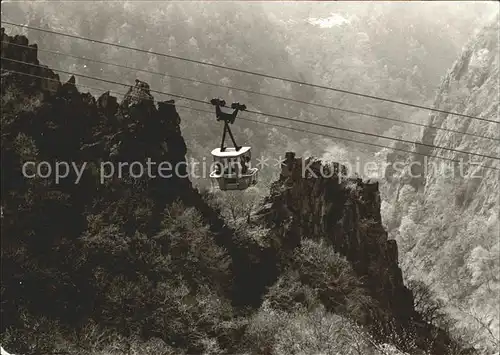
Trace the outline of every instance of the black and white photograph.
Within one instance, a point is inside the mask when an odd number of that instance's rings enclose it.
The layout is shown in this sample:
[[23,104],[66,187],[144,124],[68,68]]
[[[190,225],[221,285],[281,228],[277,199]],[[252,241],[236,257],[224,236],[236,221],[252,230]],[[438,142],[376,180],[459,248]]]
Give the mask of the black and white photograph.
[[383,1],[79,0],[1,0],[1,160],[1,235],[0,348],[3,355],[500,355],[500,3],[496,1]]

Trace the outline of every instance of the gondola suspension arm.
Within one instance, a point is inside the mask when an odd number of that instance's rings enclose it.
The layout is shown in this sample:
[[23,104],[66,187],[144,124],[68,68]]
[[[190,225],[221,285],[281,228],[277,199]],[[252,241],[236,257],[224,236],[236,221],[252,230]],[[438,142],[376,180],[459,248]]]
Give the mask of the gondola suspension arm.
[[223,121],[224,123],[223,133],[221,142],[220,151],[224,152],[226,148],[224,145],[227,132],[228,133],[237,152],[242,148],[236,142],[230,128],[229,124],[233,124],[239,111],[242,111],[246,109],[246,106],[238,103],[234,103],[230,106],[234,111],[231,113],[222,111],[221,107],[225,107],[226,103],[225,101],[217,98],[211,100],[212,105],[216,106],[216,113],[217,121]]

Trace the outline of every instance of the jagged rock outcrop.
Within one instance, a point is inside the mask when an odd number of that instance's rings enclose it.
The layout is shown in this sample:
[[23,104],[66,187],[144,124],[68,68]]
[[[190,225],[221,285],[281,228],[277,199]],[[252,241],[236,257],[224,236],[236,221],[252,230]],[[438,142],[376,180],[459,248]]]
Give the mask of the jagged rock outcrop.
[[[81,93],[77,87],[77,80],[73,76],[65,83],[60,83],[58,75],[38,62],[36,45],[30,45],[25,36],[7,36],[2,28],[1,70],[2,102],[2,262],[2,300],[2,328],[14,324],[18,318],[18,309],[25,299],[31,312],[41,311],[67,322],[78,322],[81,317],[91,313],[99,296],[87,284],[93,278],[91,266],[77,263],[84,243],[82,235],[91,234],[93,219],[113,226],[118,239],[128,240],[140,231],[152,235],[160,229],[161,214],[172,201],[179,199],[190,205],[196,205],[200,200],[185,173],[186,146],[180,131],[180,118],[172,101],[154,103],[147,84],[137,81],[119,105],[116,98],[106,92],[97,99],[87,93]],[[53,172],[43,179],[39,177],[30,178],[24,177],[23,163],[30,162],[49,164]],[[28,245],[24,257],[34,265],[33,270],[25,271],[16,254],[21,245]],[[70,283],[59,279],[44,278],[54,270],[75,275]],[[69,166],[68,174],[56,182],[54,175],[56,164],[65,164]],[[161,162],[167,162],[172,168],[160,176],[158,169]],[[141,209],[151,214],[149,220],[137,213]],[[182,166],[177,175],[173,169],[178,165]],[[7,59],[22,61],[28,64],[13,62]],[[80,176],[72,167],[82,170]],[[64,255],[73,256],[70,260],[65,260]],[[148,170],[148,160],[154,163]],[[78,305],[68,310],[68,304]],[[13,44],[22,44],[30,48],[20,47]],[[34,167],[29,174],[38,172]],[[142,166],[142,171],[137,171],[138,165]],[[135,171],[130,165],[135,162]]]
[[17,35],[13,37],[5,34],[5,30],[2,26],[0,32],[2,40],[1,47],[2,56],[11,60],[2,60],[2,69],[6,70],[2,74],[2,80],[16,74],[8,71],[15,71],[24,73],[26,77],[29,75],[31,80],[24,80],[25,83],[30,83],[30,86],[37,89],[52,90],[56,90],[60,87],[59,76],[46,66],[39,64],[37,52],[38,48],[36,44],[29,45],[28,39],[24,36]]
[[283,230],[287,234],[292,231],[295,237],[321,238],[329,241],[334,249],[349,260],[358,274],[366,278],[366,287],[374,292],[375,298],[397,317],[408,320],[413,314],[413,302],[411,292],[404,286],[401,271],[398,265],[398,252],[396,242],[388,239],[387,233],[383,228],[380,213],[380,197],[377,182],[364,182],[360,180],[338,180],[338,165],[327,166],[318,161],[306,160],[289,155],[289,159],[283,167],[281,177],[274,187],[283,186],[283,191],[271,196],[272,210],[277,212],[268,215],[269,223],[281,224],[286,222],[292,226],[289,231]]
[[326,241],[334,250],[347,259],[362,282],[362,286],[375,301],[377,310],[373,313],[369,311],[361,321],[370,326],[377,324],[375,332],[383,338],[398,332],[414,338],[424,348],[430,344],[429,337],[433,331],[441,339],[430,346],[433,353],[444,355],[452,342],[444,332],[425,324],[414,308],[412,292],[405,286],[398,262],[398,247],[395,240],[389,238],[382,224],[380,209],[379,183],[375,181],[365,181],[345,177],[345,167],[336,163],[328,165],[312,158],[304,160],[289,152],[286,159],[283,163],[280,177],[271,188],[271,194],[266,200],[265,206],[255,215],[254,220],[264,224],[274,232],[273,249],[286,253],[299,245],[304,238]]
[[[8,92],[12,88],[12,95],[21,94],[25,97],[40,95],[44,107],[35,107],[33,112],[24,112],[21,119],[15,119],[15,127],[11,127],[5,121],[4,130],[10,128],[28,132],[41,145],[50,145],[46,154],[63,159],[69,159],[92,162],[103,161],[130,163],[136,162],[146,167],[147,159],[157,163],[149,170],[142,175],[158,184],[158,188],[172,186],[172,191],[183,191],[176,184],[184,184],[187,190],[191,190],[191,184],[186,175],[185,158],[186,146],[180,131],[180,118],[172,101],[160,102],[156,106],[148,84],[138,80],[129,90],[120,104],[107,92],[96,99],[91,95],[78,92],[74,75],[65,83],[61,85],[58,75],[38,61],[36,44],[29,45],[27,37],[21,36],[8,36],[2,27],[2,58],[2,88]],[[168,162],[172,168],[169,185],[158,173],[158,164],[162,162]],[[179,166],[179,174],[173,174],[174,166]],[[47,128],[48,124],[58,128]],[[10,60],[20,61],[25,63],[14,62]]]

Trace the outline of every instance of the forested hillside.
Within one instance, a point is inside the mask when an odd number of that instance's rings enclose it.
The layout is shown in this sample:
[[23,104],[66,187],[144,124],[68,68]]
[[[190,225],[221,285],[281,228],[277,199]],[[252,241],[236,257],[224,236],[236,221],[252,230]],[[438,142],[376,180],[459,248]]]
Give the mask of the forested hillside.
[[[413,178],[406,172],[398,174],[389,174],[385,194],[384,221],[389,231],[401,247],[400,259],[407,271],[407,277],[422,281],[431,286],[448,306],[448,311],[459,321],[458,325],[472,330],[475,337],[474,342],[482,348],[498,351],[499,333],[499,306],[498,293],[500,289],[499,268],[499,179],[498,170],[482,168],[476,165],[483,164],[499,168],[498,160],[478,158],[441,150],[424,149],[420,146],[417,153],[434,154],[473,163],[463,165],[463,172],[451,162],[431,158],[425,161],[423,156],[403,157],[423,162],[424,169],[418,171]],[[498,40],[499,22],[498,16],[470,41],[443,80],[435,100],[435,106],[499,122],[499,44]],[[428,119],[430,124],[440,127],[452,128],[496,138],[497,140],[468,137],[458,134],[427,129],[422,130],[420,141],[444,147],[456,147],[476,153],[500,153],[498,124],[444,114],[431,114]],[[394,159],[394,154],[388,154],[388,160]]]

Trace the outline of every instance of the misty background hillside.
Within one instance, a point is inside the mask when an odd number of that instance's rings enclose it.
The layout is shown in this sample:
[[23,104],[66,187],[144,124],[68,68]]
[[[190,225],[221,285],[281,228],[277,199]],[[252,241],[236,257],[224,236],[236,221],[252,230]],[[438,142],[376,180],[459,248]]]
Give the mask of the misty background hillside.
[[[390,4],[288,4],[284,6],[271,3],[211,3],[183,2],[165,3],[117,2],[109,3],[7,2],[2,10],[3,20],[40,27],[48,26],[52,29],[96,39],[215,63],[378,96],[431,105],[441,79],[472,35],[497,10],[493,4]],[[258,77],[73,39],[27,30],[28,37],[40,47],[157,72],[196,79],[276,95],[405,120],[424,120],[428,113],[410,108]],[[394,136],[418,134],[418,127],[345,113],[201,84],[113,67],[40,51],[40,58],[47,66],[132,84],[136,78],[148,82],[152,89],[203,100],[220,96],[228,102],[238,101],[255,110],[278,115],[328,123],[333,125]],[[266,155],[278,157],[286,147],[299,153],[323,155],[325,145],[348,152],[349,143],[326,141],[322,138],[289,131],[256,126],[241,120],[235,129],[243,144],[253,143],[255,156]],[[184,109],[183,131],[188,143],[189,155],[200,161],[208,156],[207,147],[217,146],[221,128],[213,123],[213,116]],[[121,86],[80,78],[78,83],[123,93],[125,89]],[[372,157],[373,148],[356,144],[356,155]],[[176,100],[184,105],[212,110],[195,102]],[[273,175],[271,169],[265,169],[263,177],[269,181]],[[390,145],[390,141],[380,139],[380,145]],[[373,139],[351,134],[356,139]],[[103,93],[90,88],[91,93]],[[60,73],[62,79],[70,76]]]
[[[385,168],[385,164],[423,162],[424,155],[438,155],[452,160],[470,156],[429,146],[437,146],[499,157],[499,125],[217,68],[1,23],[10,46],[2,46],[2,151],[2,283],[2,345],[12,352],[68,350],[72,353],[119,354],[135,349],[143,354],[197,354],[300,354],[317,352],[351,354],[492,354],[499,351],[499,171],[468,167],[465,176],[444,176],[426,171],[417,178]],[[2,2],[1,20],[201,61],[451,111],[499,122],[498,108],[499,29],[498,6],[487,2],[384,3],[146,2],[6,2]],[[219,146],[223,126],[215,120],[214,107],[154,92],[159,91],[207,102],[216,97],[245,104],[250,110],[425,144],[425,146],[298,123],[242,111],[232,128],[238,143],[251,146],[253,158],[269,158],[271,163],[260,170],[258,184],[244,192],[213,191],[208,178],[173,179],[166,184],[154,180],[97,182],[95,167],[104,159],[126,160],[211,161],[210,151]],[[286,152],[344,164],[373,162],[382,167],[376,174],[358,172],[365,182],[354,178],[338,185],[327,181],[288,180],[274,159],[283,160]],[[79,185],[18,181],[21,160],[91,161],[92,168]],[[5,61],[4,57],[28,60],[15,35],[23,35],[38,47],[37,60],[49,69],[33,68]],[[436,127],[441,130],[277,99],[267,94]],[[381,146],[376,147],[285,128],[301,129]],[[52,78],[47,81],[6,72],[10,69]],[[475,157],[475,162],[499,168],[498,160]],[[137,68],[132,70],[72,57],[64,54]],[[128,87],[82,77],[78,74],[124,83]],[[227,88],[195,83],[193,79],[223,85]],[[76,89],[68,75],[57,70],[75,73]]]

